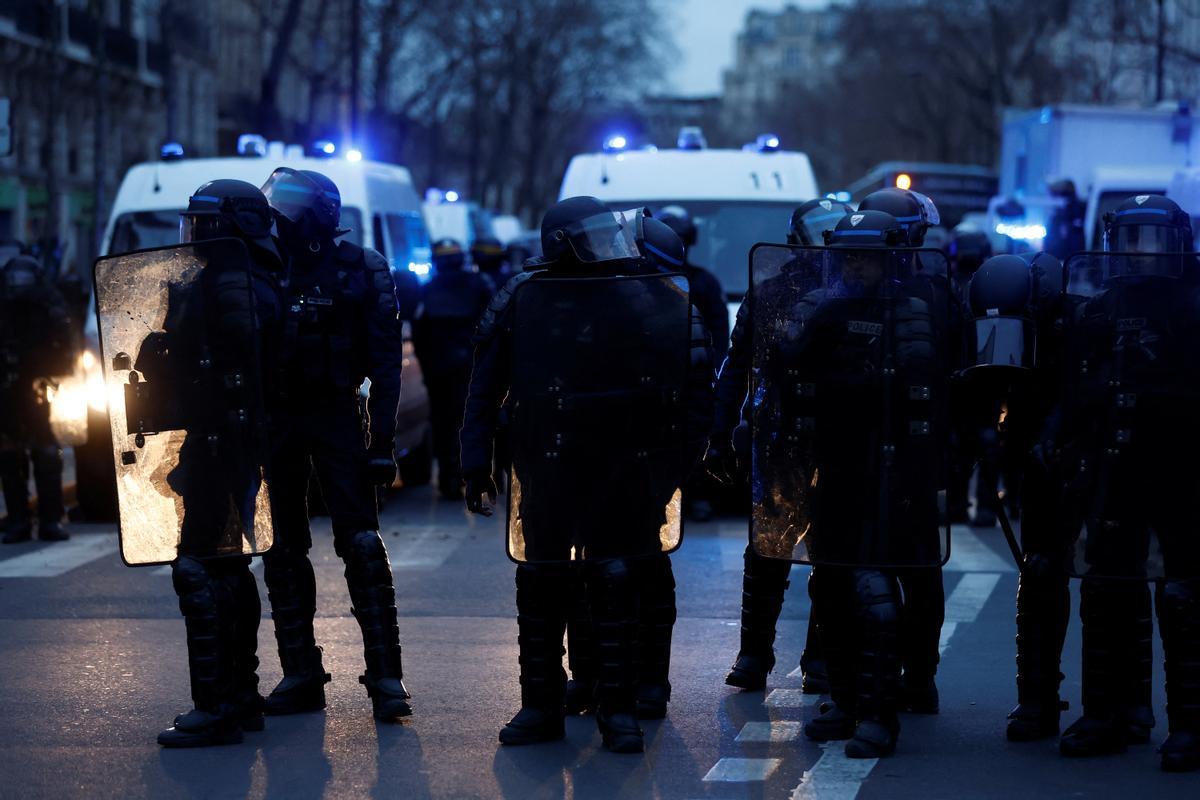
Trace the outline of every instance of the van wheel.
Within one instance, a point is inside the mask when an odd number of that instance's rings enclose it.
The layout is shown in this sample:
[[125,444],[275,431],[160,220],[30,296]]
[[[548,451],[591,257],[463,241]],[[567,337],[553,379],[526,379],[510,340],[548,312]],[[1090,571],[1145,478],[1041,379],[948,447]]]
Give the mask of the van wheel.
[[433,450],[432,433],[431,429],[427,429],[420,445],[412,450],[399,461],[398,466],[399,476],[404,487],[412,487],[428,485],[432,477]]

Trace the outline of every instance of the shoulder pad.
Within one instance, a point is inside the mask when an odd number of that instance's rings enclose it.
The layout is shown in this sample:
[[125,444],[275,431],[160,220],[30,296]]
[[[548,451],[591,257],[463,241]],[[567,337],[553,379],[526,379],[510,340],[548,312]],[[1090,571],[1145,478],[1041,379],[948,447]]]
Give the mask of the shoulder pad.
[[340,261],[352,263],[363,263],[365,258],[365,249],[351,242],[343,240],[337,243],[337,247],[335,253],[335,257]]
[[510,304],[515,293],[523,283],[541,274],[544,270],[520,272],[507,281],[493,297],[482,315],[478,324],[474,338],[476,344],[486,341],[492,337],[500,320]]
[[362,250],[364,263],[367,270],[373,272],[390,272],[390,265],[386,258],[378,251],[372,248],[363,248]]

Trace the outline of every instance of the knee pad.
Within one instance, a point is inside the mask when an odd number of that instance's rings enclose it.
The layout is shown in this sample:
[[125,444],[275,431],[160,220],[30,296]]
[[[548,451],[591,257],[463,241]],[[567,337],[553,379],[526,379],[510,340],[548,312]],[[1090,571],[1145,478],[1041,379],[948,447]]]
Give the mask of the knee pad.
[[386,547],[378,531],[361,531],[350,535],[344,543],[339,554],[345,560],[353,559],[363,563],[367,563],[379,560],[387,561],[387,554]]
[[216,613],[216,594],[213,588],[213,580],[205,564],[200,560],[187,556],[180,556],[172,566],[172,583],[180,602],[181,611],[186,615]]
[[875,570],[862,570],[855,574],[855,592],[859,605],[859,610],[865,622],[874,627],[889,627],[898,625],[900,618],[900,606],[895,578]]

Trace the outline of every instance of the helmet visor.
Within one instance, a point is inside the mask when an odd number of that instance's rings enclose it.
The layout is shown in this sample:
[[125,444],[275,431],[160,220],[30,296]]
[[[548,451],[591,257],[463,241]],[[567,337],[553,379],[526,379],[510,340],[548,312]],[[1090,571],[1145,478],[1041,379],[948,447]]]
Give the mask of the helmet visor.
[[635,209],[627,211],[607,212],[590,216],[567,225],[563,230],[577,259],[583,263],[597,263],[639,258],[640,253],[637,243],[643,209]]
[[812,209],[798,220],[794,232],[800,244],[809,245],[819,245],[824,243],[824,232],[834,230],[840,220],[846,216],[846,210],[844,206],[831,204],[829,209],[819,206]]
[[223,216],[214,214],[191,215],[182,214],[180,218],[180,243],[187,243],[229,237],[238,237],[239,233],[231,223]]
[[940,215],[937,208],[932,199],[922,193],[910,190],[910,193],[917,199],[921,206],[921,213],[923,221],[932,227],[941,224]]
[[1186,251],[1190,242],[1184,242],[1184,236],[1178,227],[1163,225],[1117,225],[1110,230],[1109,243],[1109,251],[1128,253],[1136,252],[1147,253],[1173,253]]
[[339,220],[339,211],[340,199],[335,193],[325,191],[312,179],[289,168],[279,168],[269,177],[262,190],[272,208],[293,222],[300,223],[306,211],[312,211],[319,226],[331,229],[336,228]]

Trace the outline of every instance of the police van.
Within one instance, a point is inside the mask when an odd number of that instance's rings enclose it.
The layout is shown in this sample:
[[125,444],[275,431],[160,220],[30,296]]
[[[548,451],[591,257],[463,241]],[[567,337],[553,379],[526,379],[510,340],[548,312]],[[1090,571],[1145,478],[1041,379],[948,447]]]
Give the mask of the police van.
[[[136,164],[128,170],[119,188],[104,233],[100,255],[115,255],[133,250],[178,244],[180,240],[180,212],[187,208],[189,197],[205,182],[219,178],[244,180],[260,187],[278,166],[313,170],[328,176],[338,187],[342,197],[341,227],[350,230],[343,239],[380,251],[388,260],[401,285],[412,286],[430,272],[432,252],[420,201],[407,168],[363,159],[357,150],[338,155],[332,143],[320,143],[315,149],[327,158],[309,157],[301,146],[266,141],[258,135],[244,135],[238,140],[238,157],[186,159],[177,144],[164,146],[161,161]],[[77,494],[81,511],[86,519],[107,519],[115,516],[105,390],[99,371],[95,314],[90,314],[86,324],[87,349],[80,358],[88,367],[88,443],[76,447]],[[409,485],[428,483],[431,472],[432,434],[428,419],[428,399],[410,341],[404,344],[404,386],[397,416],[396,452],[400,459],[402,480]]]
[[669,205],[683,206],[697,225],[697,241],[688,256],[691,263],[709,269],[718,277],[731,305],[731,316],[748,288],[748,253],[755,243],[765,241],[784,242],[793,210],[800,204],[819,195],[810,161],[805,153],[782,150],[778,136],[765,134],[740,150],[708,148],[700,128],[681,128],[675,149],[628,149],[624,136],[609,137],[602,152],[575,155],[569,164],[560,187],[559,199],[583,195],[595,196],[615,210],[647,205],[653,212]]

